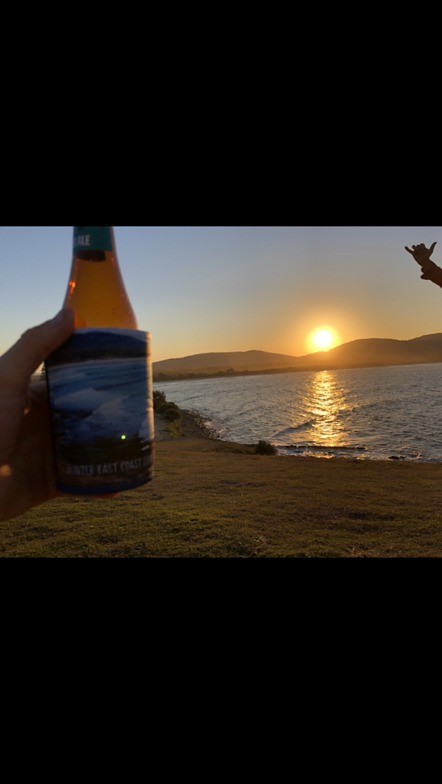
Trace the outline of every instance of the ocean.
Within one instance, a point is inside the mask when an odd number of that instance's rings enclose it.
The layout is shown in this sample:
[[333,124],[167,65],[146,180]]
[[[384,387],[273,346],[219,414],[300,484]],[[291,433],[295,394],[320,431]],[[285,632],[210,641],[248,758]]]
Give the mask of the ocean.
[[328,459],[337,458],[442,462],[442,363],[357,369],[310,371],[185,380],[154,383],[154,389],[165,392],[167,401],[175,403],[181,408],[197,412],[221,439],[250,444],[263,440],[273,443],[280,455],[302,455]]

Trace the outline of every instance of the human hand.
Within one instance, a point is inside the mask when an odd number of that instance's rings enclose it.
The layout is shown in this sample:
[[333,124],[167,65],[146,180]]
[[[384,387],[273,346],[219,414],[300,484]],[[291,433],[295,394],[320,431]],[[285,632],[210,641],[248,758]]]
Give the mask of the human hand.
[[426,248],[426,247],[423,243],[416,245],[412,245],[412,249],[406,246],[405,248],[422,267],[429,261],[432,254],[437,243],[435,241],[430,248]]
[[0,358],[0,521],[20,515],[29,509],[56,496],[56,491],[47,389],[45,381],[31,382],[31,376],[50,353],[62,345],[74,332],[75,312],[66,309],[61,311],[55,318],[29,330]]

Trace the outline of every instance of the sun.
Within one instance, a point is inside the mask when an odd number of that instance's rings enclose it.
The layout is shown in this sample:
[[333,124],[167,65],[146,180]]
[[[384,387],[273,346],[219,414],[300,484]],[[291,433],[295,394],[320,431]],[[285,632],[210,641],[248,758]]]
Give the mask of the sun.
[[325,350],[330,348],[333,343],[333,335],[329,329],[320,329],[315,332],[313,340],[316,347]]
[[308,343],[312,351],[325,351],[332,348],[338,344],[338,336],[333,327],[321,325],[315,328],[308,336]]

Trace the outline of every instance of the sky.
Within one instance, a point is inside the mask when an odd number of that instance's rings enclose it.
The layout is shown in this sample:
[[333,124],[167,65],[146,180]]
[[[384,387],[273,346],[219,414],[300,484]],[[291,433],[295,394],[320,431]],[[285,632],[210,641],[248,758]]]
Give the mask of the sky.
[[[392,338],[404,340],[442,331],[442,289],[420,278],[420,267],[405,250],[405,245],[438,243],[431,259],[442,268],[442,227],[383,226],[115,226],[115,236],[119,262],[128,293],[141,329],[151,332],[153,361],[211,352],[259,350],[301,356],[320,348],[311,343],[312,332],[322,326],[332,329],[335,345],[362,338]],[[73,226],[4,226],[0,228],[0,356],[28,329],[54,316],[63,304],[71,265]]]

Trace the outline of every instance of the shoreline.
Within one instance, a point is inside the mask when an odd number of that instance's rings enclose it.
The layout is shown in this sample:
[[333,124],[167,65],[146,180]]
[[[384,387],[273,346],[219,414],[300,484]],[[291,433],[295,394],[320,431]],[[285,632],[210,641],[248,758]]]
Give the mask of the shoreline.
[[155,441],[175,440],[185,438],[195,438],[216,440],[220,440],[215,429],[210,427],[202,415],[195,411],[180,408],[180,419],[177,424],[176,422],[169,422],[159,414],[155,413]]
[[[208,440],[236,448],[239,451],[249,452],[255,449],[256,443],[234,441],[220,437],[217,430],[209,425],[202,415],[195,411],[179,408],[180,418],[178,426],[175,422],[169,422],[162,418],[160,414],[155,414],[155,441],[172,441],[182,439],[197,439]],[[393,453],[385,458],[335,454],[332,448],[319,454],[309,453],[283,452],[286,448],[288,451],[291,447],[275,447],[277,457],[285,458],[310,459],[328,462],[348,462],[388,464],[395,463],[417,465],[441,465],[442,461],[434,460],[413,460]]]
[[321,362],[316,364],[309,364],[293,367],[255,369],[208,371],[185,371],[174,373],[159,373],[153,376],[153,383],[158,384],[172,382],[192,380],[207,380],[223,378],[233,378],[242,376],[273,375],[289,373],[297,373],[348,370],[357,370],[373,368],[386,368],[402,366],[410,366],[432,364],[441,364],[442,360],[438,359],[425,359],[427,360],[390,362],[342,363]]

